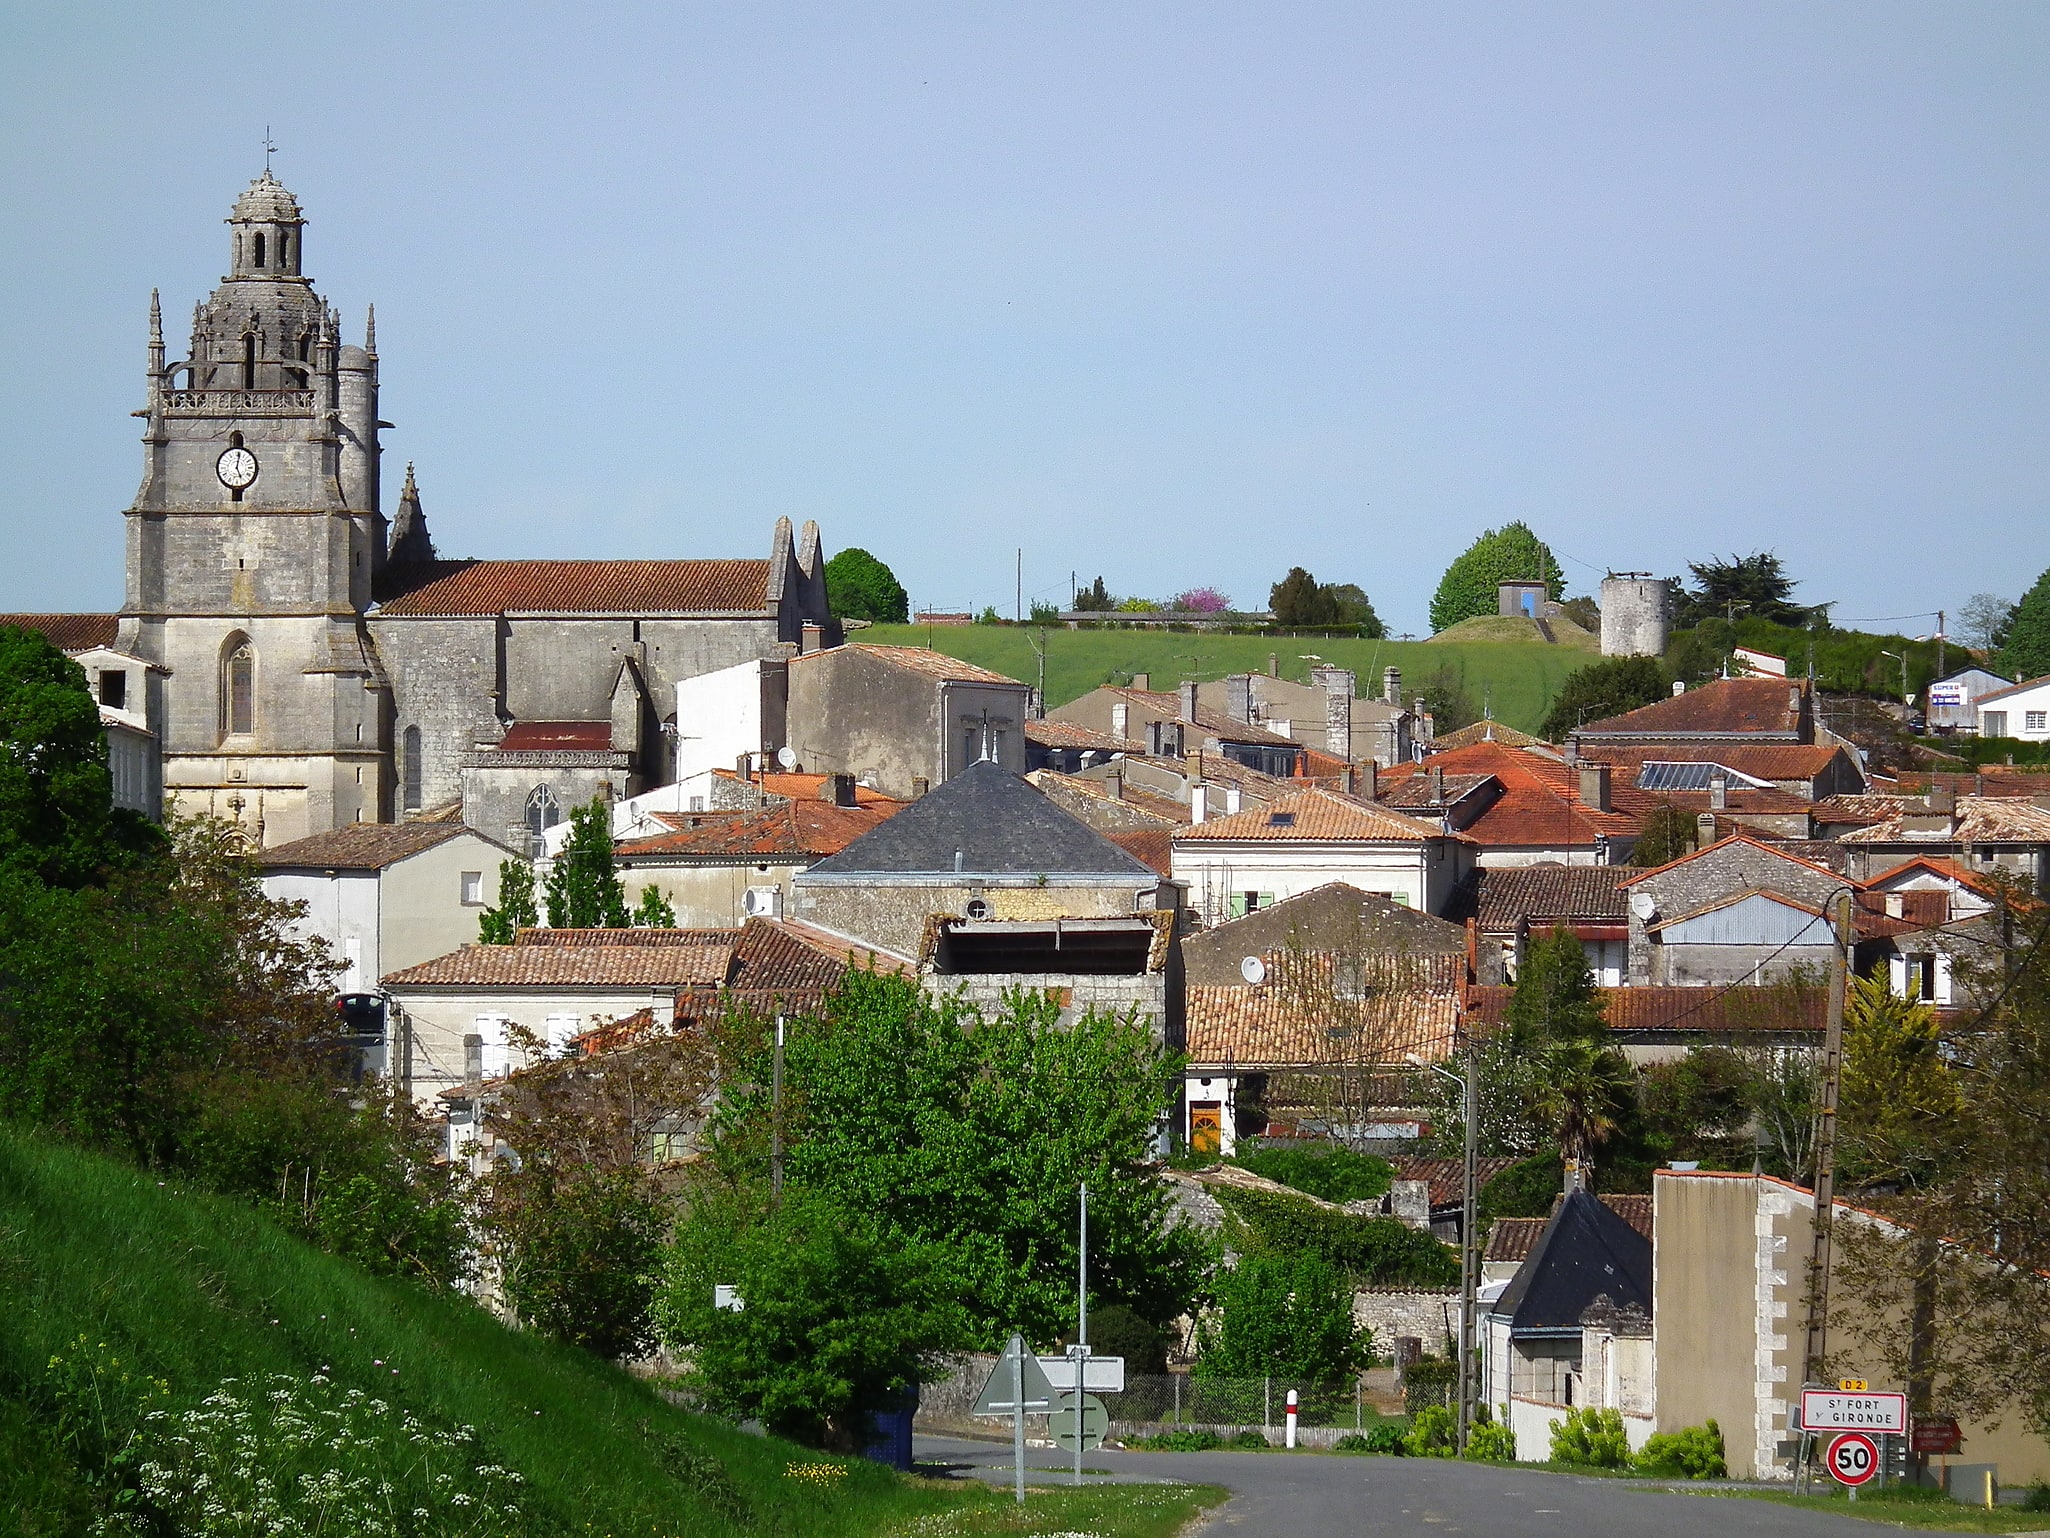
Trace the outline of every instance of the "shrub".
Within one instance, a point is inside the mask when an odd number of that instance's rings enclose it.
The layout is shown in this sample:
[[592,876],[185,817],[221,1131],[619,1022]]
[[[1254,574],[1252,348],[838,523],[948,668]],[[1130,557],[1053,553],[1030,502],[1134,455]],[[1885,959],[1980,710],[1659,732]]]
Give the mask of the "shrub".
[[1564,1420],[1553,1425],[1551,1436],[1551,1458],[1553,1462],[1572,1466],[1620,1470],[1628,1465],[1630,1457],[1626,1433],[1617,1409],[1571,1409]]
[[908,616],[908,599],[906,591],[887,565],[862,548],[852,547],[839,552],[826,563],[824,574],[829,604],[836,617],[887,623],[904,623]]
[[1368,1430],[1365,1435],[1366,1451],[1379,1454],[1402,1456],[1407,1454],[1407,1428],[1399,1422],[1387,1421]]
[[1235,1433],[1228,1445],[1234,1448],[1246,1450],[1265,1450],[1271,1445],[1264,1432],[1247,1428]]
[[1727,1476],[1724,1441],[1717,1422],[1711,1418],[1704,1426],[1687,1427],[1676,1433],[1658,1433],[1651,1436],[1634,1460],[1635,1467],[1644,1472],[1696,1479],[1721,1479]]
[[1211,1430],[1187,1429],[1166,1432],[1154,1436],[1135,1439],[1130,1445],[1143,1450],[1174,1452],[1199,1452],[1216,1450],[1224,1446],[1224,1440]]
[[1456,1251],[1394,1218],[1335,1212],[1285,1194],[1222,1187],[1211,1188],[1228,1215],[1227,1236],[1243,1254],[1314,1255],[1348,1274],[1356,1285],[1431,1287],[1456,1283],[1460,1268]]
[[1370,1446],[1368,1437],[1358,1433],[1348,1433],[1338,1438],[1333,1444],[1333,1451],[1349,1453],[1365,1453],[1373,1450]]
[[1387,1192],[1393,1177],[1393,1166],[1379,1157],[1344,1149],[1312,1150],[1279,1148],[1262,1150],[1237,1157],[1231,1162],[1259,1176],[1331,1202],[1340,1203],[1378,1198]]
[[1251,1254],[1218,1275],[1213,1285],[1219,1306],[1214,1320],[1204,1322],[1199,1335],[1200,1355],[1194,1371],[1201,1378],[1252,1378],[1272,1374],[1311,1384],[1344,1381],[1370,1360],[1370,1338],[1354,1321],[1352,1288],[1341,1273],[1313,1252],[1297,1255]]
[[1404,1452],[1410,1456],[1450,1458],[1455,1455],[1456,1424],[1452,1411],[1442,1406],[1433,1406],[1417,1413],[1404,1440]]
[[1457,1365],[1454,1361],[1435,1358],[1420,1358],[1409,1365],[1403,1376],[1405,1411],[1413,1415],[1430,1408],[1443,1408],[1449,1403],[1451,1389],[1456,1380]]
[[1468,1459],[1484,1461],[1513,1462],[1516,1457],[1514,1433],[1508,1425],[1489,1418],[1485,1407],[1481,1407],[1479,1421],[1469,1428],[1468,1442],[1464,1455]]
[[2050,1512],[2050,1483],[2038,1479],[2029,1486],[2020,1504],[2022,1510],[2034,1513]]

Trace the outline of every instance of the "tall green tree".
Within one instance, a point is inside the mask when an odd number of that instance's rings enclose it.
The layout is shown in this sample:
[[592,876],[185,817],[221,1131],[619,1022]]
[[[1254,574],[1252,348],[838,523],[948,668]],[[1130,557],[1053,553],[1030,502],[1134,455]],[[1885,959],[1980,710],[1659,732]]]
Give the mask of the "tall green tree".
[[1696,819],[1668,802],[1662,802],[1645,817],[1629,860],[1631,866],[1647,869],[1668,863],[1686,853],[1698,835]]
[[1291,568],[1281,581],[1274,585],[1270,593],[1270,609],[1276,623],[1288,626],[1317,627],[1339,623],[1336,603],[1329,593],[1307,569],[1298,566]]
[[499,863],[499,902],[479,914],[479,943],[504,945],[513,943],[520,929],[534,927],[539,921],[535,898],[535,880],[532,864],[526,860],[510,859]]
[[47,885],[75,889],[100,880],[113,867],[133,869],[162,848],[162,839],[145,820],[112,806],[105,736],[82,669],[36,632],[0,625],[0,873],[15,872]]
[[1079,588],[1074,597],[1074,607],[1077,612],[1109,612],[1117,607],[1117,599],[1108,589],[1102,576],[1098,575],[1092,582]]
[[1214,1284],[1217,1307],[1202,1323],[1196,1373],[1201,1377],[1254,1378],[1272,1375],[1299,1386],[1323,1386],[1348,1381],[1369,1362],[1371,1338],[1354,1319],[1352,1283],[1343,1272],[1315,1254],[1248,1255],[1219,1273]]
[[1608,657],[1578,669],[1564,679],[1538,732],[1551,742],[1562,742],[1579,726],[1653,703],[1670,693],[1667,677],[1658,659],[1647,657]]
[[609,806],[599,797],[570,813],[571,830],[547,877],[545,894],[550,928],[626,928],[631,926],[623,889],[615,871]]
[[1605,1041],[1608,1031],[1605,1007],[1580,941],[1562,925],[1531,939],[1520,965],[1513,995],[1505,1016],[1511,1037],[1521,1049],[1534,1049],[1559,1040]]
[[1954,1143],[1961,1104],[1956,1080],[1941,1057],[1939,1024],[1934,1009],[1892,993],[1883,977],[1852,979],[1846,1007],[1838,1132],[1840,1165],[1848,1185],[1925,1186],[1938,1175]]
[[908,618],[908,594],[887,565],[864,549],[852,546],[835,554],[826,564],[825,577],[829,603],[836,618],[857,619],[881,623],[904,623]]
[[1446,569],[1431,602],[1430,621],[1434,631],[1442,631],[1466,619],[1498,614],[1498,586],[1503,581],[1544,581],[1553,600],[1563,597],[1564,585],[1560,567],[1552,552],[1523,521],[1514,521],[1500,528],[1486,531]]
[[2003,669],[2018,680],[2032,680],[2050,674],[2050,570],[2045,570],[2013,609],[2001,642],[2000,661]]
[[[870,1213],[905,1241],[943,1245],[982,1346],[991,1346],[1016,1327],[1039,1343],[1053,1339],[1075,1310],[1077,1185],[1089,1186],[1091,1294],[1099,1303],[1124,1303],[1157,1324],[1186,1312],[1205,1259],[1201,1243],[1169,1219],[1169,1195],[1153,1164],[1157,1119],[1168,1103],[1173,1065],[1138,1019],[1090,1012],[1063,1026],[1058,1006],[1041,993],[1015,993],[992,1015],[928,996],[912,978],[854,972],[816,1015],[789,1024],[785,1056],[785,1178],[854,1212]],[[725,1098],[714,1122],[716,1156],[735,1180],[761,1177],[770,1133],[768,1028],[757,1021],[729,1035]]]
[[1774,552],[1766,551],[1688,564],[1694,581],[1690,588],[1674,583],[1679,604],[1673,617],[1677,626],[1687,627],[1711,617],[1733,620],[1754,617],[1789,626],[1806,626],[1827,615],[1827,605],[1807,607],[1792,601],[1796,584]]

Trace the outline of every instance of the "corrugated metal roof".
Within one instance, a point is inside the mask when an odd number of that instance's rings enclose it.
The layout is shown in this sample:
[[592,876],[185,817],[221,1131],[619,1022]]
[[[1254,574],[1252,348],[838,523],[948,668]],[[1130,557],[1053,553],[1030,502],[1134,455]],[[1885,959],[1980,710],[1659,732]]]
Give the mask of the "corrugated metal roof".
[[725,560],[501,560],[438,564],[434,578],[383,604],[379,616],[482,616],[506,613],[637,615],[688,613],[768,613],[769,561],[758,559]]

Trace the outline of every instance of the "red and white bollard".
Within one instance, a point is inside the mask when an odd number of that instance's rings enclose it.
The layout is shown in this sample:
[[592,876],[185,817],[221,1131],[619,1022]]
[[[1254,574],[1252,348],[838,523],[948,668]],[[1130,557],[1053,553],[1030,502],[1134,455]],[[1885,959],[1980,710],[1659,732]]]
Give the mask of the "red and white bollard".
[[1291,1449],[1297,1447],[1298,1409],[1298,1392],[1292,1389],[1287,1392],[1285,1415],[1285,1447]]

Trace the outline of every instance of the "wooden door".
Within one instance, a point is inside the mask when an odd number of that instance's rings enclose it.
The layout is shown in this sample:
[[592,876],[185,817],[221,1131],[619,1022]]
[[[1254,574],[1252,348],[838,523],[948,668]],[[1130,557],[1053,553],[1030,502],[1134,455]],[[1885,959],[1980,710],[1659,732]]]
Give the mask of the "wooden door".
[[1199,1102],[1191,1104],[1189,1115],[1189,1144],[1191,1153],[1202,1155],[1216,1155],[1221,1151],[1222,1135],[1222,1107],[1220,1102]]

